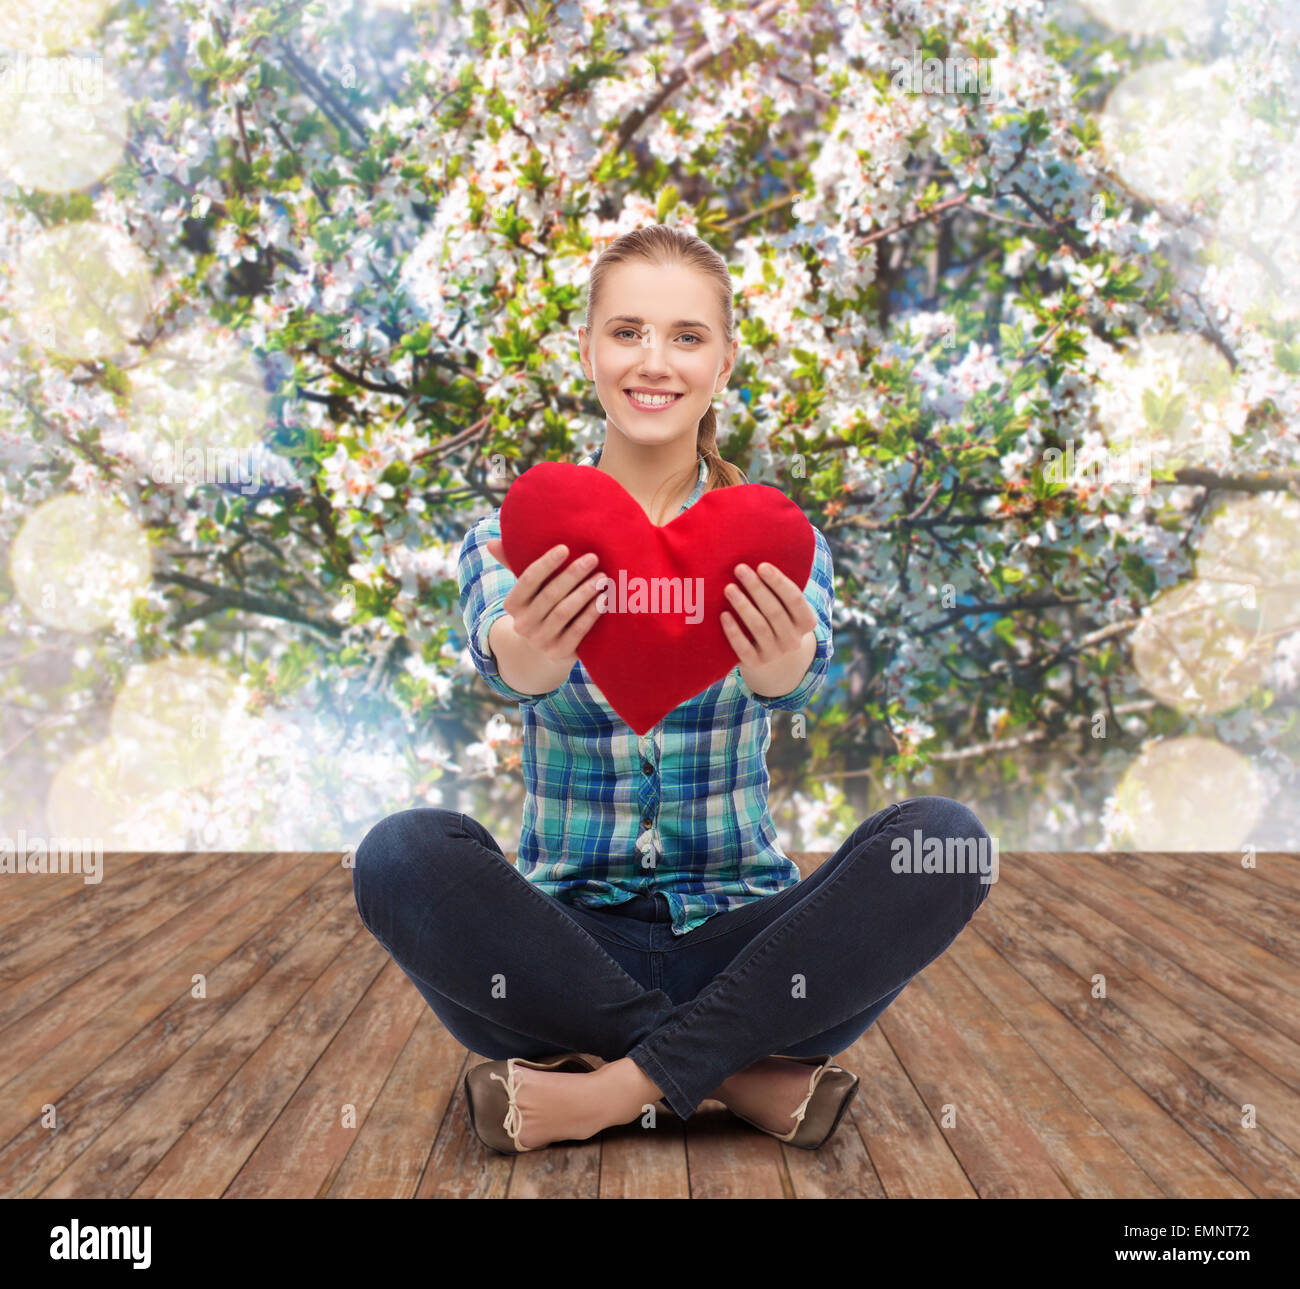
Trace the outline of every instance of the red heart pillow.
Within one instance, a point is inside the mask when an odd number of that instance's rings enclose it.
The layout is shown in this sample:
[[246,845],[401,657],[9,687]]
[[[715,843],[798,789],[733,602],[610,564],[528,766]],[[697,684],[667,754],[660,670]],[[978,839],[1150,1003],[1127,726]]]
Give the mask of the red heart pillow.
[[739,623],[741,618],[723,592],[729,581],[744,589],[733,568],[742,561],[752,569],[769,561],[804,589],[812,570],[816,536],[803,511],[777,488],[757,483],[707,491],[689,508],[664,526],[652,525],[642,508],[614,478],[594,467],[544,461],[526,470],[510,487],[500,510],[501,537],[509,568],[517,575],[554,546],[563,542],[570,549],[566,564],[592,550],[598,557],[597,570],[607,576],[608,609],[596,618],[576,653],[611,707],[640,736],[669,712],[725,676],[739,661],[723,630],[720,614],[726,608]]

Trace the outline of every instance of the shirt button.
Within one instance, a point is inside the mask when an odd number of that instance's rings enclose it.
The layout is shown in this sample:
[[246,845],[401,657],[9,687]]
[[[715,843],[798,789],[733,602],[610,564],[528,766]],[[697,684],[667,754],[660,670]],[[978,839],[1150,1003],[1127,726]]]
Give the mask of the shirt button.
[[652,774],[654,771],[654,765],[647,761],[642,763],[642,772],[648,775]]
[[642,819],[642,827],[647,829],[651,827],[653,820],[647,817]]

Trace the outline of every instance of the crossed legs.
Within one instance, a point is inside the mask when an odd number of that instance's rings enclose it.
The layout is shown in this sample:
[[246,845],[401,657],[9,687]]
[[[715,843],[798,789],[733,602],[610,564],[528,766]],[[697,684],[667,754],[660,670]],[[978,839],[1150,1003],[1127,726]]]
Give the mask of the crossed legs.
[[662,1094],[679,1117],[689,1118],[704,1097],[718,1097],[759,1121],[781,1122],[807,1089],[806,1068],[768,1060],[769,1053],[808,1046],[832,1032],[838,1045],[816,1050],[842,1051],[963,928],[990,889],[975,873],[895,872],[898,851],[937,838],[941,849],[989,839],[973,812],[946,797],[922,797],[895,804],[866,819],[824,866],[796,887],[766,899],[734,958],[696,997],[676,1006],[662,990],[642,988],[560,904],[519,875],[477,820],[429,807],[399,812],[375,825],[357,851],[353,885],[360,916],[460,1043],[487,1056],[537,1058],[571,1050],[595,1052],[611,1063],[592,1076],[525,1071],[519,1095],[527,1145],[583,1137],[636,1117]]

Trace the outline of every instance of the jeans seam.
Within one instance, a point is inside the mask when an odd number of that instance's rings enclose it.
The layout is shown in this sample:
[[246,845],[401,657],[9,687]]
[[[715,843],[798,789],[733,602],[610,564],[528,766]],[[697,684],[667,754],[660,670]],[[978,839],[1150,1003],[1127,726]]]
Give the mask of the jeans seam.
[[[646,1039],[671,1036],[692,1017],[699,1007],[709,1000],[709,996],[722,979],[723,984],[737,982],[744,978],[747,972],[757,964],[758,959],[772,947],[777,935],[768,935],[756,952],[735,974],[728,975],[724,981],[719,975],[693,1000],[694,1004],[691,1008],[668,1027],[657,1031]],[[792,912],[802,915],[808,912],[830,889],[846,868],[846,864],[842,862],[832,876],[800,906]],[[818,1033],[842,1023],[864,1010],[863,1006],[856,1007],[831,1025],[820,1027],[812,1033]],[[778,934],[782,934],[797,924],[799,919],[796,915],[780,928]],[[893,818],[892,814],[882,822],[882,827]],[[867,1003],[866,1007],[872,1006],[877,999]]]
[[[547,916],[561,919],[563,923],[587,938],[605,957],[610,965],[635,987],[638,993],[634,998],[654,991],[647,990],[617,962],[591,933],[575,919],[569,916],[562,907],[552,907],[561,903],[540,890],[531,883],[500,855],[483,847],[489,855],[529,888],[532,894],[540,899],[547,910]],[[467,839],[483,845],[471,836]]]
[[[661,1091],[665,1099],[678,1117],[684,1119],[693,1114],[696,1107],[692,1105],[684,1114],[675,1103],[682,1100],[680,1086],[672,1075],[651,1052],[642,1050],[639,1061],[632,1053],[643,1047],[643,1043],[639,1043],[627,1053],[628,1059],[632,1059]],[[647,1069],[641,1065],[641,1061],[653,1068]]]
[[[775,936],[769,935],[759,947],[752,957],[734,974],[715,976],[710,985],[693,1000],[694,1006],[667,1028],[656,1031],[650,1038],[668,1037],[677,1031],[705,1002],[709,1001],[709,996],[719,985],[739,982],[756,963],[759,957],[772,947]],[[804,914],[823,893],[820,889],[792,913]],[[788,923],[781,927],[779,931],[784,932],[797,923],[798,917],[792,917]],[[835,878],[824,884],[828,888]]]
[[[596,934],[571,916],[568,906],[541,890],[520,873],[517,866],[509,863],[502,854],[487,847],[468,827],[465,822],[466,817],[464,813],[458,813],[456,826],[460,831],[460,838],[482,846],[492,856],[502,862],[529,886],[531,890],[549,904],[553,903],[562,905],[560,912],[572,925],[585,934],[608,955],[607,949]],[[621,947],[634,949],[638,947],[634,942],[622,940],[612,933],[609,940]]]
[[[575,906],[563,905],[568,914],[577,925],[600,943],[614,944],[621,948],[638,951],[642,949],[642,945],[637,941],[631,938],[625,938],[616,930],[602,926],[598,929],[592,929],[588,927],[577,918],[573,916]],[[579,912],[586,912],[579,905]]]

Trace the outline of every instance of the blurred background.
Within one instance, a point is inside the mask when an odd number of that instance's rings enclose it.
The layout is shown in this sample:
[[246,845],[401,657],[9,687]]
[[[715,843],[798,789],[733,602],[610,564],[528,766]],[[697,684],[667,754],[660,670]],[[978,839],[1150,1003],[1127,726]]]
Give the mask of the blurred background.
[[454,572],[461,536],[536,461],[577,459],[603,441],[604,414],[577,361],[587,274],[603,246],[627,229],[668,222],[700,235],[732,265],[740,356],[717,404],[721,455],[794,498],[830,541],[836,569],[835,651],[829,680],[806,711],[773,713],[771,812],[786,848],[835,850],[864,816],[904,796],[939,793],[969,802],[1004,849],[1293,850],[1299,845],[1300,517],[1296,378],[1300,365],[1300,10],[1259,0],[672,3],[62,3],[55,12],[4,0],[0,29],[0,847],[82,837],[111,850],[345,850],[392,810],[431,804],[471,813],[513,849],[522,811],[519,710],[490,694],[470,664]]

